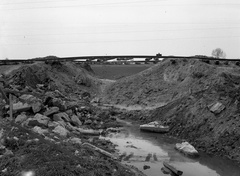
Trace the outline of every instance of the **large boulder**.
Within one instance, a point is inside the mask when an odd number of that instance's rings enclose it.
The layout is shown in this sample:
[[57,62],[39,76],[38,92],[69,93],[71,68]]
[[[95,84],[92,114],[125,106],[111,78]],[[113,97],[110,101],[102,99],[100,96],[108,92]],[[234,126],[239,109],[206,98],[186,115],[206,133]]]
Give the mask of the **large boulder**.
[[50,116],[54,114],[59,112],[59,108],[57,107],[52,107],[50,108],[46,111],[44,113],[45,116]]
[[183,142],[181,143],[177,143],[175,147],[175,149],[176,149],[185,154],[189,156],[197,156],[199,155],[197,150],[190,144],[187,142]]
[[79,120],[78,116],[74,115],[72,115],[71,118],[72,123],[77,126],[81,126],[82,124],[83,123]]
[[68,115],[67,113],[63,112],[59,113],[53,115],[53,120],[56,121],[61,121],[70,122],[71,120]]
[[69,131],[63,127],[62,126],[58,126],[54,128],[53,132],[61,136],[66,137],[68,135]]

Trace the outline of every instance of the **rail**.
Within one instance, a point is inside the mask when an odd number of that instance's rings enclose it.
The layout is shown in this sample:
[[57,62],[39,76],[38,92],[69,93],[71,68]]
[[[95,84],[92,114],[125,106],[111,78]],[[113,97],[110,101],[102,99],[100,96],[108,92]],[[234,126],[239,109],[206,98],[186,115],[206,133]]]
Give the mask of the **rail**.
[[240,59],[226,59],[203,56],[173,56],[145,55],[115,55],[111,56],[85,56],[71,57],[47,58],[27,59],[18,59],[4,60],[0,60],[0,65],[6,65],[24,63],[29,64],[40,61],[77,61],[75,60],[86,62],[92,62],[93,60],[97,60],[101,62],[113,59],[116,59],[124,61],[130,60],[136,58],[145,58],[145,61],[132,61],[135,62],[155,62],[159,59],[177,58],[188,59],[198,59],[208,61],[227,61],[240,62]]

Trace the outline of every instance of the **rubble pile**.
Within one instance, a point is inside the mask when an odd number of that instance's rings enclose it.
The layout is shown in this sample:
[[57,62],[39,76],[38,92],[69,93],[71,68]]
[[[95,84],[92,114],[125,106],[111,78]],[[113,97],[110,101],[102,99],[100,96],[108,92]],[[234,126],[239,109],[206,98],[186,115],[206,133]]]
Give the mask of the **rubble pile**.
[[[52,65],[41,63],[21,67],[6,76],[6,85],[4,90],[8,90],[12,91],[12,109],[13,119],[10,118],[10,106],[5,101],[0,119],[0,175],[19,175],[25,172],[32,172],[38,175],[109,175],[133,175],[131,169],[114,160],[115,157],[108,157],[115,151],[113,145],[109,142],[97,137],[102,134],[113,124],[117,125],[116,119],[112,117],[108,111],[103,111],[93,106],[89,103],[91,94],[97,92],[95,88],[97,81],[91,77],[91,74],[87,74],[87,70],[81,69],[72,64],[51,63]],[[76,74],[73,68],[77,70]],[[104,155],[108,152],[108,156]]]

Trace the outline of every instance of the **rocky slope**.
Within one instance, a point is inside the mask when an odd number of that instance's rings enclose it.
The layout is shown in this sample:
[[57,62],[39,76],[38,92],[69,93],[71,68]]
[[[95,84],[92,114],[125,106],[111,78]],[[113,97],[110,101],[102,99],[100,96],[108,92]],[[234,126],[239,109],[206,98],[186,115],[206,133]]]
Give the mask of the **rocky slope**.
[[51,90],[58,90],[62,92],[69,93],[88,91],[89,92],[96,92],[98,87],[97,85],[101,82],[97,79],[93,77],[93,72],[88,65],[80,65],[74,64],[70,62],[62,63],[64,62],[38,62],[33,64],[28,65],[24,65],[6,74],[6,78],[7,82],[13,86],[15,85],[19,86],[16,88],[25,88],[26,86],[30,88],[36,88],[36,84],[43,84]]
[[70,63],[51,62],[45,63],[41,62],[28,65],[23,65],[11,71],[6,73],[2,80],[5,80],[4,86],[6,94],[12,91],[13,119],[9,114],[10,108],[7,100],[3,100],[1,95],[0,136],[0,175],[30,175],[30,174],[38,176],[47,175],[51,176],[59,175],[66,176],[85,175],[83,176],[106,175],[144,175],[133,168],[124,165],[119,162],[115,153],[114,146],[109,142],[91,135],[97,136],[109,132],[108,127],[118,127],[120,125],[108,110],[102,110],[96,107],[91,106],[89,99],[96,93],[99,92],[101,81],[93,77],[90,68],[86,66],[81,66]]
[[239,140],[240,132],[240,78],[240,68],[234,65],[225,65],[223,64],[217,65],[205,63],[197,60],[171,59],[163,62],[155,66],[136,75],[122,79],[113,84],[108,90],[106,101],[120,104],[131,105],[138,104],[147,106],[159,103],[165,103],[165,105],[145,114],[138,112],[127,113],[144,123],[156,120],[160,120],[165,124],[170,126],[170,134],[189,141],[199,149],[217,155],[226,156],[234,160],[240,161],[240,144]]

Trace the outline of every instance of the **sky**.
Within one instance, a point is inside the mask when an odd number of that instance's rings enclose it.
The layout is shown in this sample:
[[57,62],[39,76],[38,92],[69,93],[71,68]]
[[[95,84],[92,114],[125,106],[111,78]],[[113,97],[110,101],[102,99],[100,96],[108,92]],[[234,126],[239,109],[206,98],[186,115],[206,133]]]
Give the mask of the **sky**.
[[226,58],[240,58],[240,0],[33,0],[0,0],[0,59],[27,59],[52,55],[60,57],[105,55],[154,55],[158,53],[165,55],[177,55],[181,56],[204,55],[211,56],[212,50],[216,48],[221,48],[226,54]]

